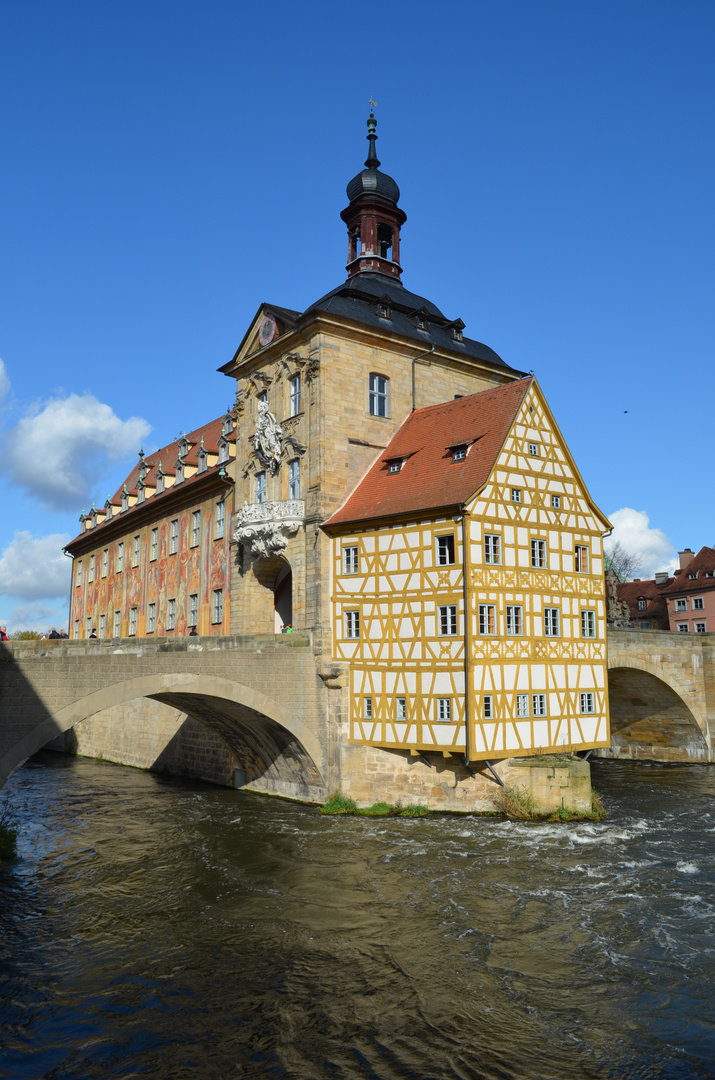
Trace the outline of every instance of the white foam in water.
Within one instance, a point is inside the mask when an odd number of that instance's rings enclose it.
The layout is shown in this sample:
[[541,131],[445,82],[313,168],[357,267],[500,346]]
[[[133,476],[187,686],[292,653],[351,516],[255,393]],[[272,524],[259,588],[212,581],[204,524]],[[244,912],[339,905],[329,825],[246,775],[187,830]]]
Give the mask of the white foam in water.
[[699,868],[696,864],[692,863],[684,862],[679,862],[676,866],[677,871],[684,874],[691,874],[700,873]]

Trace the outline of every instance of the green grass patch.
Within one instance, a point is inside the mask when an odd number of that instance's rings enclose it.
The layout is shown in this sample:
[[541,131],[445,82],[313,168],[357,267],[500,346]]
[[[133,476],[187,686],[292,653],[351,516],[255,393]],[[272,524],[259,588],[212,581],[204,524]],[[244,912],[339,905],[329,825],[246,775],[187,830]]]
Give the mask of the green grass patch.
[[336,793],[320,809],[321,814],[352,814],[358,816],[381,817],[421,817],[429,812],[426,806],[419,804],[410,804],[404,807],[399,801],[396,805],[385,802],[378,802],[369,807],[359,808],[354,800]]
[[550,822],[565,821],[569,822],[588,821],[602,821],[607,815],[601,798],[596,791],[592,792],[592,807],[590,812],[573,810],[564,806],[553,812],[544,812],[538,810],[531,795],[522,787],[504,787],[492,798],[497,810],[512,820]]

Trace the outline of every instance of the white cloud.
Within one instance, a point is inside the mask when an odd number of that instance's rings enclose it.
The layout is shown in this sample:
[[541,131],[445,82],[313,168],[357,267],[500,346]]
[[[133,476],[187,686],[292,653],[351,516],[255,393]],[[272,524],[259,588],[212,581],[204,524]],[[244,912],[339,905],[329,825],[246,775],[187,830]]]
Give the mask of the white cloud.
[[110,461],[121,459],[137,452],[151,430],[147,421],[136,416],[122,421],[108,405],[101,403],[91,393],[81,395],[71,394],[66,397],[52,399],[21,420],[6,438],[4,450],[5,475],[52,510],[86,510]]
[[614,526],[612,535],[605,542],[606,551],[618,541],[625,550],[633,555],[638,565],[640,573],[636,575],[646,579],[652,578],[656,572],[666,571],[670,573],[679,566],[676,550],[664,532],[660,529],[650,527],[650,521],[646,512],[625,507],[607,515]]
[[10,381],[7,375],[5,366],[3,361],[0,358],[0,403],[10,389]]
[[7,625],[8,636],[19,630],[34,630],[47,634],[53,625],[58,630],[63,628],[67,630],[68,611],[66,607],[55,606],[38,602],[29,604],[16,606],[6,613],[5,609],[0,609],[0,625]]
[[26,531],[17,531],[9,546],[0,555],[0,594],[24,600],[44,600],[68,595],[70,586],[71,560],[62,554],[62,548],[70,538],[67,534],[54,534],[36,538]]

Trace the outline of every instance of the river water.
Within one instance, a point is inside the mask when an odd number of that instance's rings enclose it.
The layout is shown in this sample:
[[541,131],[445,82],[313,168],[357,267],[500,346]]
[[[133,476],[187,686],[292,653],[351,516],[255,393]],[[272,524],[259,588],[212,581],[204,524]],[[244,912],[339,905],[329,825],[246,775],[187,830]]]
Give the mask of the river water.
[[672,1080],[715,1076],[715,1030],[713,1018],[715,766],[663,767],[612,762],[594,763],[594,781],[610,815],[602,824],[537,825],[455,815],[401,820],[319,816],[316,809],[98,762],[44,753],[25,766],[8,783],[9,799],[20,820],[20,860],[0,873],[0,1076],[14,1080],[150,1077],[164,1080],[263,1077],[321,1080],[331,1078],[427,1078]]

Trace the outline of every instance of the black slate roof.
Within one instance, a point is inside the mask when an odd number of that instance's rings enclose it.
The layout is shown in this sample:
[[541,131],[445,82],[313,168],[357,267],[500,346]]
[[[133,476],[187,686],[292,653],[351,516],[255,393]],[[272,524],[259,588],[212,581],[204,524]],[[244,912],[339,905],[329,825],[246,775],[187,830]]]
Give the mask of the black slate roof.
[[[424,344],[426,350],[433,345],[485,361],[495,366],[521,374],[504,362],[494,350],[482,343],[464,336],[462,342],[454,340],[451,328],[464,325],[458,320],[448,320],[432,302],[405,289],[400,282],[385,275],[365,272],[355,275],[311,305],[304,314],[322,310],[383,331],[410,338]],[[380,302],[388,303],[390,318],[384,318],[379,315]],[[418,329],[417,322],[418,311],[426,321],[426,329]]]

